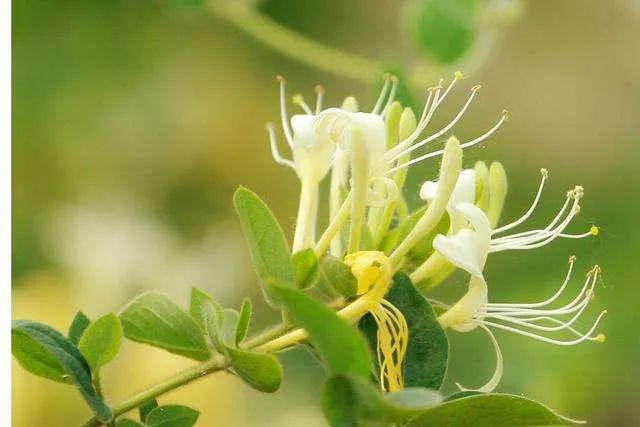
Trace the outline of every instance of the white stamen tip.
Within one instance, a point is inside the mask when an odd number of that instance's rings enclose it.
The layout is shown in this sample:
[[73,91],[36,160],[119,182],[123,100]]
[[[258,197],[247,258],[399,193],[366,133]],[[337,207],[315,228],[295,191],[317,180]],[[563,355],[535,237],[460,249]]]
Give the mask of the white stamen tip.
[[320,95],[324,95],[325,91],[325,89],[321,84],[317,84],[314,89],[316,93],[316,94]]
[[281,75],[276,75],[276,79],[282,84],[286,84],[286,79]]
[[541,175],[545,178],[548,178],[548,170],[545,168],[541,168],[540,171]]
[[578,258],[574,255],[573,255],[569,257],[569,264],[573,264],[577,259]]
[[463,73],[461,71],[458,71],[454,72],[454,78],[457,80],[463,79],[464,77]]
[[505,121],[508,121],[510,117],[510,114],[508,110],[504,109],[503,111],[502,109],[502,116],[503,116]]
[[482,85],[478,84],[474,86],[471,89],[472,92],[476,92],[482,88]]

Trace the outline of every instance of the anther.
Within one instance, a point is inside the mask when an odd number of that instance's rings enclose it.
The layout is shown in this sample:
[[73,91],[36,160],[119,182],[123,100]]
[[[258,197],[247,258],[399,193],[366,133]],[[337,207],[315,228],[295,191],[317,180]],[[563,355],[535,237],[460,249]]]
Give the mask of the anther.
[[297,105],[299,105],[303,103],[304,101],[303,96],[300,94],[294,94],[292,98],[292,102]]
[[597,236],[599,233],[599,227],[594,225],[590,228],[590,232],[593,236]]
[[541,168],[540,171],[541,175],[545,178],[548,178],[548,170],[545,168]]
[[316,94],[320,95],[324,95],[325,93],[325,89],[321,84],[317,84],[314,88]]
[[281,84],[286,84],[286,79],[281,75],[277,75],[276,78]]
[[594,339],[594,341],[601,343],[604,343],[606,340],[606,335],[603,333],[599,333]]
[[502,109],[502,116],[503,116],[505,121],[508,121],[510,117],[510,114],[508,110],[504,109],[503,111]]
[[472,92],[476,92],[482,88],[482,85],[478,84],[474,86],[471,89]]
[[574,255],[573,255],[569,257],[569,263],[572,264],[577,260],[577,257]]
[[457,80],[463,79],[464,77],[463,73],[461,71],[458,71],[454,72],[454,78]]

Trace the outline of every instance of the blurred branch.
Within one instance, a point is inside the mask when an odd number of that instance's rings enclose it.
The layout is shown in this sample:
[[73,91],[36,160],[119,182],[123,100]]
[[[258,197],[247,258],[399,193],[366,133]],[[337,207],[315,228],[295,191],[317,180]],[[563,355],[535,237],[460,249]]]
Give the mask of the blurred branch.
[[317,42],[279,24],[242,1],[232,1],[210,0],[207,6],[212,13],[237,27],[260,42],[285,55],[319,69],[339,75],[368,83],[375,81],[379,76],[383,69],[382,65],[376,61],[346,52]]

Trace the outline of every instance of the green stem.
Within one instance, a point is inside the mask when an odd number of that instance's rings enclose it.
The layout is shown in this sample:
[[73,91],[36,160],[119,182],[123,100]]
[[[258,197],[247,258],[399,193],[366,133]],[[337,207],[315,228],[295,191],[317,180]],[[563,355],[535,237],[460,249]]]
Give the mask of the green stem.
[[304,36],[277,23],[271,19],[261,14],[253,8],[238,1],[231,1],[211,0],[208,8],[217,16],[232,24],[257,40],[282,54],[322,70],[365,82],[369,84],[379,77],[383,66],[375,61],[324,45]]
[[[226,368],[228,363],[222,355],[217,355],[207,361],[189,368],[154,385],[122,402],[112,408],[114,418],[140,406],[144,402],[157,397],[165,393],[212,373]],[[103,425],[99,420],[93,418],[82,425],[85,427],[97,427]]]

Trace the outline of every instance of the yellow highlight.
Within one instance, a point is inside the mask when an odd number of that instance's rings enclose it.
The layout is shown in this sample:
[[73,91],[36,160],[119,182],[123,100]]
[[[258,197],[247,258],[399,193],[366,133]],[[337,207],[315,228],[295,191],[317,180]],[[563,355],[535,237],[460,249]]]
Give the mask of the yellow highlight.
[[590,231],[593,236],[597,236],[599,233],[599,227],[598,227],[594,225],[594,226],[591,227]]
[[600,343],[604,343],[606,340],[606,335],[602,333],[600,333],[595,337],[595,341],[596,341]]

